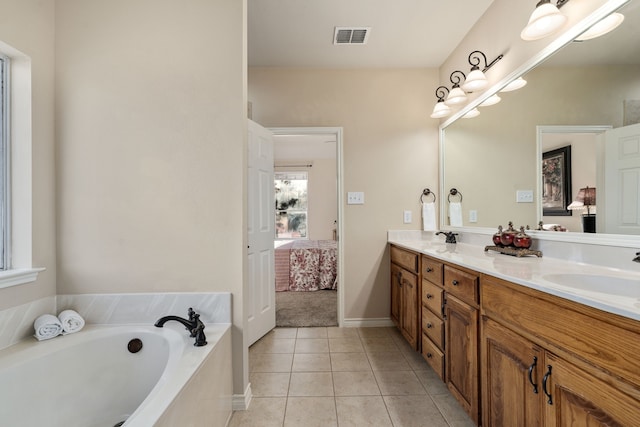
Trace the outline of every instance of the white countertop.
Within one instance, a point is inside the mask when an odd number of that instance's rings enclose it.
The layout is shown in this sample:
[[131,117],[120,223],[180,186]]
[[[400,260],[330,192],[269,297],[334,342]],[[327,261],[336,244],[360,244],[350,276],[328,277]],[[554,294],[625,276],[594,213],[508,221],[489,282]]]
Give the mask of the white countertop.
[[636,272],[550,258],[532,256],[518,257],[503,254],[493,251],[484,252],[484,246],[473,245],[464,243],[448,244],[440,240],[436,241],[415,239],[389,238],[389,243],[445,261],[550,294],[629,318],[640,320],[640,273]]

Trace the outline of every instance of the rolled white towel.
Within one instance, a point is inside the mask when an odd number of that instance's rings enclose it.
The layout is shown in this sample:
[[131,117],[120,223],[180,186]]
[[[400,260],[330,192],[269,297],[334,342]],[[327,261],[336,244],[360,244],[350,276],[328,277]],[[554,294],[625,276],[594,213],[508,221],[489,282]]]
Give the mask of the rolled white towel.
[[60,321],[56,316],[49,314],[45,314],[40,316],[35,320],[34,325],[35,334],[34,335],[39,341],[53,338],[57,336],[62,333],[63,329],[62,323]]
[[81,330],[85,325],[85,321],[76,311],[68,309],[59,313],[58,317],[62,325],[63,330],[63,334],[67,334],[77,332]]

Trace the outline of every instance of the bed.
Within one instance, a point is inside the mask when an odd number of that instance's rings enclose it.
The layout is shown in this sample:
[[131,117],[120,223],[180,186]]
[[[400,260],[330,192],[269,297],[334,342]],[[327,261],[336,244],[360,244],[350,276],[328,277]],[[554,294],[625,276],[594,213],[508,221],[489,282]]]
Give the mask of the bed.
[[275,241],[275,267],[276,291],[315,291],[325,289],[337,289],[337,240],[294,240],[292,241]]

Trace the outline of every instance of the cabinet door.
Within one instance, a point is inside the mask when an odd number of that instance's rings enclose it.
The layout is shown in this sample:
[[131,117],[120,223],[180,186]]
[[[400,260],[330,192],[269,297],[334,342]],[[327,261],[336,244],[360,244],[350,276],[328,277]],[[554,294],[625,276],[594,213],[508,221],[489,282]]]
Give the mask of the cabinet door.
[[544,369],[544,378],[543,385],[545,413],[545,425],[551,427],[588,426],[607,426],[611,427],[634,426],[640,426],[640,402],[605,382],[598,379],[568,362],[552,354],[547,353]]
[[418,280],[417,276],[407,271],[402,271],[401,279],[401,291],[402,295],[401,314],[401,330],[404,336],[414,349],[418,349],[418,316],[419,299],[418,288]]
[[401,274],[401,268],[394,264],[391,264],[391,318],[398,328],[400,325],[401,299],[401,284],[400,280]]
[[446,376],[449,389],[477,425],[479,420],[479,407],[478,352],[478,310],[447,293],[445,307],[446,321],[445,358]]
[[542,396],[541,381],[544,365],[542,349],[538,347],[526,339],[490,319],[483,317],[481,331],[481,370],[483,427],[501,427],[505,426],[522,427],[535,427],[541,425],[542,407]]

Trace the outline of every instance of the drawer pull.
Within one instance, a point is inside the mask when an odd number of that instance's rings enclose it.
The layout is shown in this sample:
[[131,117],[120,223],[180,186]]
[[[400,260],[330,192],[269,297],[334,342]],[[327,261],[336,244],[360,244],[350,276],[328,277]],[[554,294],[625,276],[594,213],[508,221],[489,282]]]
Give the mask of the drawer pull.
[[547,387],[547,383],[549,378],[551,374],[552,366],[548,364],[547,369],[548,369],[546,373],[543,378],[542,385],[544,394],[548,397],[547,403],[551,405],[553,404],[552,400],[552,396],[550,392],[548,392]]
[[428,352],[426,355],[428,359],[429,357],[429,359],[433,357],[432,353]]
[[434,271],[433,268],[429,267],[427,267],[426,270],[427,273],[430,273]]
[[537,358],[535,355],[533,358],[533,362],[528,369],[528,375],[530,384],[533,386],[533,390],[534,394],[538,394],[538,386],[533,381],[533,371],[537,364]]
[[433,327],[432,323],[428,322],[426,326],[427,326],[428,330],[429,329]]
[[427,294],[426,297],[428,299],[432,299],[433,297],[433,295],[431,294]]
[[458,286],[459,283],[458,280],[453,280],[452,283],[454,286]]

